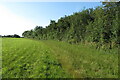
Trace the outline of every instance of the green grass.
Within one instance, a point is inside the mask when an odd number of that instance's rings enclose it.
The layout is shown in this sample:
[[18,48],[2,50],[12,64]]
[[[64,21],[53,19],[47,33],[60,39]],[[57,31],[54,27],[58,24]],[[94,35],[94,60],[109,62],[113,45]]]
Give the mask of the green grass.
[[62,68],[60,63],[58,63],[56,59],[51,55],[51,51],[41,42],[36,41],[32,40],[24,39],[17,39],[13,38],[9,39],[10,38],[7,38],[3,39],[3,45],[2,62],[3,60],[2,65],[3,69],[2,70],[2,77],[5,78],[36,78],[51,78],[68,77],[68,73],[67,75],[64,70]]
[[3,39],[2,52],[2,77],[5,78],[15,78],[13,77],[20,78],[64,78],[62,77],[67,78],[84,78],[88,77],[99,78],[117,78],[118,76],[118,55],[116,54],[108,53],[110,52],[99,51],[93,48],[92,49],[90,45],[85,45],[81,44],[77,45],[73,44],[72,45],[65,42],[54,41],[52,40],[41,41],[26,39],[20,38],[22,39],[12,38],[5,38]]

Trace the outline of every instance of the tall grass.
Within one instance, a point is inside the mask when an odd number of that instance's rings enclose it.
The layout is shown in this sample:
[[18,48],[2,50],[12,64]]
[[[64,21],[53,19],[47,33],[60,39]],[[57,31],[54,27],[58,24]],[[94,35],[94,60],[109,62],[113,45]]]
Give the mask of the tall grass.
[[[49,46],[55,55],[55,56],[59,61],[60,62],[63,64],[64,69],[65,69],[70,73],[74,76],[72,77],[79,77],[86,78],[84,77],[100,78],[117,78],[118,76],[118,54],[114,54],[115,51],[116,53],[116,49],[112,50],[111,49],[111,53],[109,50],[105,52],[104,50],[97,50],[90,45],[78,44],[79,45],[72,44],[72,45],[65,42],[52,41],[52,40],[50,41],[42,41],[48,46]],[[113,51],[113,55],[112,53]]]

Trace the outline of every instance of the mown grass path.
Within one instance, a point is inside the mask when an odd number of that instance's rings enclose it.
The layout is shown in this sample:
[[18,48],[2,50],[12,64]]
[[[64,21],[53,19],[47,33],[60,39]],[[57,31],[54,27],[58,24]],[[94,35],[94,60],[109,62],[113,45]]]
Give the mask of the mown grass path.
[[4,38],[3,40],[2,59],[2,65],[3,69],[2,70],[2,74],[3,78],[15,78],[13,77],[20,78],[64,78],[79,78],[87,77],[102,78],[117,78],[118,76],[118,55],[116,54],[110,54],[106,52],[102,51],[98,51],[92,48],[91,49],[89,45],[72,45],[65,42],[60,42],[51,40],[41,41],[27,39],[19,38],[21,39],[13,38]]

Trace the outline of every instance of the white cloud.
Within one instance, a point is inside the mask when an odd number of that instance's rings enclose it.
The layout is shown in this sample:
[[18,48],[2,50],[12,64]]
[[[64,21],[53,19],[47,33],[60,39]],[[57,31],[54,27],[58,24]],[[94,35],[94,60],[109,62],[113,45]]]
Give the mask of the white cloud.
[[8,9],[4,6],[2,5],[0,5],[0,35],[16,34],[17,34],[21,36],[22,34],[22,32],[26,31],[24,30],[29,30],[34,28],[35,26],[35,25],[32,21],[28,20],[21,16],[17,16],[19,15],[13,13]]

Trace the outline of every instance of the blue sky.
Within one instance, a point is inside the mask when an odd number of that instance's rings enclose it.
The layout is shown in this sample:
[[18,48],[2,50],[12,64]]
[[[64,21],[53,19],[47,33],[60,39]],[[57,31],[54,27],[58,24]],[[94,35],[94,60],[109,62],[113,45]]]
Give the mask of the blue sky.
[[[17,34],[21,35],[25,30],[29,30],[34,28],[37,25],[45,27],[46,26],[49,24],[50,20],[56,20],[56,21],[61,17],[65,16],[66,15],[70,15],[74,13],[74,12],[78,12],[84,9],[85,7],[85,9],[90,8],[94,8],[98,6],[103,5],[99,2],[11,2],[7,3],[7,2],[5,3],[1,3],[0,5],[0,9],[1,11],[0,12],[4,12],[0,14],[3,18],[3,19],[0,20],[6,21],[2,23],[5,23],[0,26],[0,35],[3,34],[1,35],[6,34],[4,35],[11,34]],[[8,25],[9,27],[9,31],[5,31],[5,27],[8,28]],[[4,24],[8,24],[6,23],[10,23],[9,24],[4,27]],[[5,18],[2,16],[9,16]],[[2,20],[4,19],[6,19],[6,20]],[[12,25],[13,24],[15,25]]]

